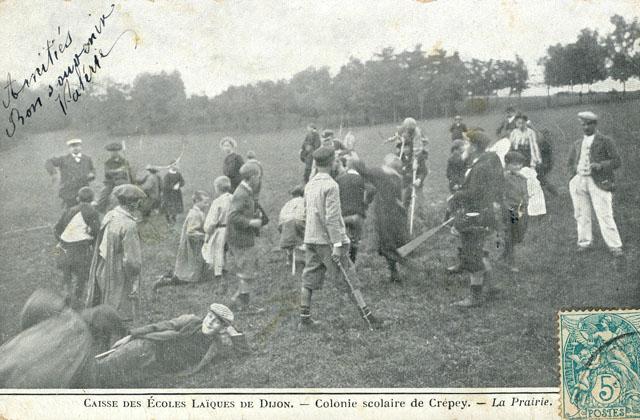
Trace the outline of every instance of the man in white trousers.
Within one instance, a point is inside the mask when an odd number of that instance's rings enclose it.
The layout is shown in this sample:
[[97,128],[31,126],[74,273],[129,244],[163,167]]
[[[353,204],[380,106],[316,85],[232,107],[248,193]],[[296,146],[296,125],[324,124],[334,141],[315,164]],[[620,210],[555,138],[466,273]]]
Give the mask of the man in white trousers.
[[614,170],[620,167],[621,160],[613,142],[610,138],[603,135],[596,129],[598,118],[593,112],[586,111],[578,114],[585,135],[576,141],[571,150],[569,160],[569,169],[572,176],[569,187],[574,209],[574,216],[577,223],[578,251],[584,251],[589,249],[592,243],[591,206],[593,206],[603,239],[613,255],[617,257],[623,257],[622,242],[613,215],[612,197],[615,189]]

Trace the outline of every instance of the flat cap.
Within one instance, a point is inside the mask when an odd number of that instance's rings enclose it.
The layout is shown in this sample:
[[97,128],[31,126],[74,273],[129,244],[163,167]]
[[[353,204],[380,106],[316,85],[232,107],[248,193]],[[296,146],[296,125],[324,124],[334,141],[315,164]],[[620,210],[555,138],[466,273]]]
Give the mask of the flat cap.
[[108,151],[118,151],[122,150],[122,144],[117,142],[114,142],[110,143],[104,148]]
[[119,199],[135,200],[136,199],[143,199],[147,197],[143,190],[136,186],[132,184],[123,184],[116,186],[113,190],[113,194]]
[[492,140],[481,130],[475,129],[469,131],[466,135],[469,142],[475,145],[484,150],[488,147]]
[[590,111],[585,111],[578,113],[578,117],[582,120],[587,121],[596,121],[598,120],[598,116],[594,113]]
[[242,179],[246,180],[253,176],[258,175],[260,175],[261,172],[260,167],[257,163],[253,162],[245,162],[241,167],[239,171],[240,175],[241,175]]
[[66,145],[70,146],[76,144],[82,144],[82,140],[78,138],[74,138],[67,141],[66,140]]
[[322,146],[314,151],[312,155],[315,162],[317,166],[327,167],[334,159],[335,157],[335,151],[333,147],[328,147]]
[[93,201],[95,196],[94,192],[90,187],[86,186],[84,186],[78,190],[77,196],[80,202],[89,202]]
[[513,163],[519,163],[524,165],[525,164],[527,160],[525,156],[521,153],[516,151],[510,151],[505,155],[504,159],[506,164]]
[[234,315],[232,311],[226,306],[218,303],[214,303],[209,306],[209,311],[216,315],[220,319],[230,324],[234,321]]
[[323,140],[324,139],[330,138],[334,136],[334,131],[329,129],[327,129],[323,131],[321,136]]

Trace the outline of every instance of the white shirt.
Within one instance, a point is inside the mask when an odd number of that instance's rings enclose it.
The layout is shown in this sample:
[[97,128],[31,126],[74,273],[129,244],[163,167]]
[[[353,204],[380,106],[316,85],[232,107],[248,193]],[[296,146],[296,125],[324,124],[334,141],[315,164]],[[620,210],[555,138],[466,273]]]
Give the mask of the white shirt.
[[80,163],[82,155],[81,153],[75,154],[71,153],[73,154],[71,154],[74,159],[76,163]]
[[579,161],[577,167],[577,173],[584,176],[588,176],[591,174],[590,161],[590,151],[595,135],[587,136],[585,135],[582,142]]
[[70,221],[61,235],[60,239],[65,242],[70,243],[94,239],[88,232],[89,228],[84,219],[81,212],[79,210],[73,217]]

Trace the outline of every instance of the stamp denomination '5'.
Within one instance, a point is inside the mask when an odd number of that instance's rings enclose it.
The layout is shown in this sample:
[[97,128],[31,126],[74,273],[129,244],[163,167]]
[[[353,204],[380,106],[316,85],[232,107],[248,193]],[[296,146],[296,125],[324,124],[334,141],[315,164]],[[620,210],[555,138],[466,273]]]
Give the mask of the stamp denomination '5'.
[[607,418],[640,418],[640,310],[613,310],[611,311],[560,312],[559,321],[561,396],[560,406],[562,417],[568,419]]

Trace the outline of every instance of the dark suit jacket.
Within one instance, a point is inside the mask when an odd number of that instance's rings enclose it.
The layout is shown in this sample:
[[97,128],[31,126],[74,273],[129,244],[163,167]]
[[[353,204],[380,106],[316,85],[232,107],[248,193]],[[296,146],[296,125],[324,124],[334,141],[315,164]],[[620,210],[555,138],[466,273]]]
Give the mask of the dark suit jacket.
[[79,162],[75,161],[71,154],[64,155],[66,156],[54,157],[47,160],[45,165],[47,172],[51,175],[55,173],[55,168],[58,168],[60,172],[60,190],[59,195],[62,199],[71,201],[75,200],[78,190],[87,185],[95,178],[95,171],[92,160],[89,156],[82,154]]
[[465,212],[476,212],[480,213],[480,224],[486,226],[491,226],[494,220],[493,203],[502,203],[505,189],[504,184],[504,178],[502,165],[497,155],[492,152],[485,152],[478,157],[476,161],[472,163],[466,175],[460,190],[454,193],[450,201],[453,210],[462,210]]
[[[591,163],[600,163],[603,169],[597,170],[591,170],[591,175],[596,185],[600,188],[612,192],[615,188],[614,170],[621,166],[621,160],[619,155],[611,138],[603,135],[599,132],[596,132],[593,142],[591,146],[589,159]],[[579,161],[583,138],[576,140],[570,152],[568,164],[571,178],[577,174],[577,166]]]
[[246,188],[244,184],[240,183],[233,194],[228,217],[227,238],[227,243],[231,246],[238,248],[242,248],[253,247],[255,243],[255,237],[258,232],[258,230],[250,226],[249,222],[256,217],[256,213],[255,202],[253,192]]

